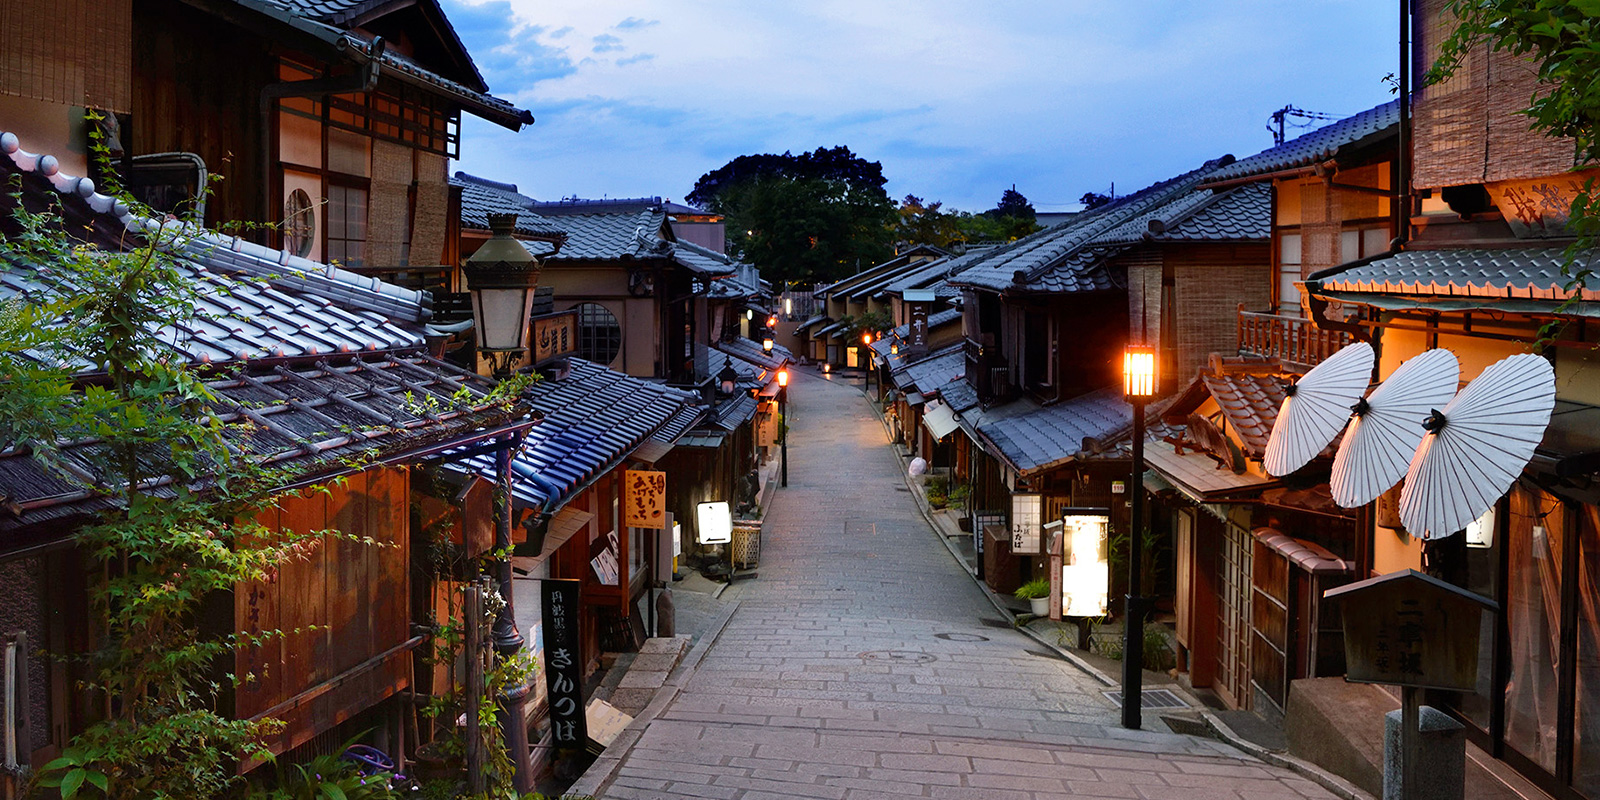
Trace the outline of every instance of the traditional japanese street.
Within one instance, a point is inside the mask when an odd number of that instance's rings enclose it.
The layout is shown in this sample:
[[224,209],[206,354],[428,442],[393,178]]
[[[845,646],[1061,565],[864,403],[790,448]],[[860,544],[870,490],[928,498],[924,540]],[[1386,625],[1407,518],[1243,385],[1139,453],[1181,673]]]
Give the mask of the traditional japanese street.
[[1008,626],[932,529],[907,488],[904,462],[887,442],[883,426],[856,385],[799,370],[789,390],[792,415],[789,486],[777,491],[765,516],[760,577],[735,584],[723,624],[708,631],[634,729],[613,745],[573,790],[607,798],[832,798],[836,800],[917,797],[999,800],[1074,796],[1155,800],[1259,800],[1333,797],[1303,776],[1265,764],[1215,740],[1172,733],[1148,711],[1143,731],[1125,731],[1100,682]]

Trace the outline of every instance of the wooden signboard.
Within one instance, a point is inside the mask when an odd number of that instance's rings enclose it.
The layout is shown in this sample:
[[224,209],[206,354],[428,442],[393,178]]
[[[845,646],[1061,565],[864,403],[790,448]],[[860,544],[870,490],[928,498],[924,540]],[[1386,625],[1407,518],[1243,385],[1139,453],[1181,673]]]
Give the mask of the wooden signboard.
[[1020,493],[1012,495],[1011,530],[1011,542],[1013,555],[1039,555],[1041,551],[1041,543],[1043,504],[1043,496],[1035,493]]
[[535,317],[532,335],[533,353],[533,363],[538,364],[554,358],[574,354],[577,349],[577,311],[568,311]]
[[1348,681],[1474,692],[1477,685],[1480,616],[1487,611],[1499,610],[1495,602],[1414,570],[1396,572],[1327,591],[1324,597],[1339,600],[1343,619]]
[[587,742],[587,722],[582,694],[581,649],[579,618],[579,580],[546,579],[541,581],[541,597],[545,662],[544,666],[552,739],[557,748],[584,748]]
[[626,470],[624,474],[624,517],[626,526],[661,530],[666,527],[666,473],[660,471]]

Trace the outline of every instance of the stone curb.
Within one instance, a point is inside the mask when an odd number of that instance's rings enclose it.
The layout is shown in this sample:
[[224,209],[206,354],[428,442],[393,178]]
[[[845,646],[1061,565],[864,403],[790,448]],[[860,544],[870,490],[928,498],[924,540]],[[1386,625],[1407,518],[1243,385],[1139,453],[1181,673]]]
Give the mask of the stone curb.
[[561,796],[590,797],[597,798],[611,784],[620,768],[647,727],[671,705],[739,607],[740,599],[734,599],[668,677],[647,706],[596,759],[580,778]]
[[[1242,737],[1180,686],[1168,687],[1182,696],[1192,709],[1197,710],[1214,737],[1264,762],[1293,771],[1311,780],[1344,800],[1375,800],[1371,796],[1350,782],[1311,763],[1287,754],[1268,750]],[[908,474],[902,471],[900,476],[907,486],[920,513],[931,530],[961,569],[969,575],[991,605],[1005,618],[1015,623],[1016,617],[976,575],[934,522],[931,509]],[[1013,625],[1015,629],[1042,645],[1108,688],[1120,686],[1120,679],[1110,676],[1069,650],[1049,641],[1028,627]],[[854,387],[869,401],[868,406],[883,426],[887,436],[893,436],[886,419],[863,387]]]

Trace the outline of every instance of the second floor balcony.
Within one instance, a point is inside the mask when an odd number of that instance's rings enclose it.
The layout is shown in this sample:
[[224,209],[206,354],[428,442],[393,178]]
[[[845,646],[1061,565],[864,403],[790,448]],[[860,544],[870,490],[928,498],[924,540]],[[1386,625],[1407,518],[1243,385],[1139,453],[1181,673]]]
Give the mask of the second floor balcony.
[[1287,370],[1298,372],[1305,372],[1353,341],[1354,337],[1349,332],[1328,330],[1318,327],[1311,319],[1267,313],[1247,312],[1241,304],[1237,313],[1237,345],[1239,354],[1277,359]]

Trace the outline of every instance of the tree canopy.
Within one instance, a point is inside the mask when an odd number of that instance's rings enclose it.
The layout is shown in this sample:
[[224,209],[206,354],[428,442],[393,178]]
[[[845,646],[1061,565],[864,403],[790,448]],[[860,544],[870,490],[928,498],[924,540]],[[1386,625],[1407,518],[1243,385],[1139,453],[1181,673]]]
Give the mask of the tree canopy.
[[883,187],[886,182],[880,163],[866,161],[842,146],[794,155],[790,153],[741,156],[699,178],[686,201],[726,217],[730,250],[760,267],[770,279],[782,281],[829,282],[891,257],[896,209]]

